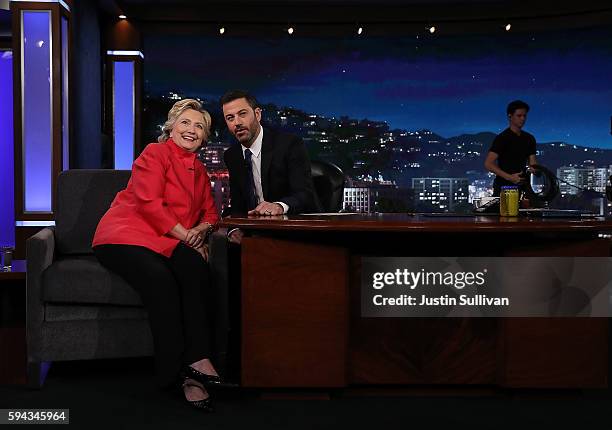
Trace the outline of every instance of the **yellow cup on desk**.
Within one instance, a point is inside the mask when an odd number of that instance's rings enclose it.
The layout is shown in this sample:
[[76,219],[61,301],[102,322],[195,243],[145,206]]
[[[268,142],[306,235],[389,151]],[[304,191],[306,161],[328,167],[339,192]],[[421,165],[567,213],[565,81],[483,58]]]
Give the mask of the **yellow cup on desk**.
[[519,210],[519,191],[517,186],[502,186],[500,194],[500,216],[518,216]]

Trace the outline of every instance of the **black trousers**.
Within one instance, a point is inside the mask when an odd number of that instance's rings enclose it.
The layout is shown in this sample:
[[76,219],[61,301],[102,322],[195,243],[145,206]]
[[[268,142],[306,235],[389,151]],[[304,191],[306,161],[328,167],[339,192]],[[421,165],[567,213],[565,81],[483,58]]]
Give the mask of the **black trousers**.
[[157,380],[161,386],[169,386],[176,382],[181,367],[211,356],[211,328],[212,322],[211,309],[214,299],[210,282],[210,274],[208,265],[197,251],[181,243],[176,248],[169,259],[144,247],[128,245],[99,245],[94,248],[95,255],[102,265],[124,278],[139,294],[147,311],[154,342]]

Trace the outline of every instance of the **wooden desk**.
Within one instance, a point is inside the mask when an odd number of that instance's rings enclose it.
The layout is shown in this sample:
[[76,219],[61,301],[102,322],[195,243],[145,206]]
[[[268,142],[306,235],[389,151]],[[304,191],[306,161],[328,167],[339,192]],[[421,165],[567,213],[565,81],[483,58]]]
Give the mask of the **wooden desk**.
[[394,214],[366,215],[305,216],[261,218],[225,218],[222,227],[239,227],[248,233],[242,244],[241,329],[241,382],[245,387],[342,387],[359,384],[483,384],[507,387],[607,387],[608,349],[608,318],[361,318],[360,313],[360,262],[362,256],[610,256],[612,219],[539,219],[484,217],[442,217]]

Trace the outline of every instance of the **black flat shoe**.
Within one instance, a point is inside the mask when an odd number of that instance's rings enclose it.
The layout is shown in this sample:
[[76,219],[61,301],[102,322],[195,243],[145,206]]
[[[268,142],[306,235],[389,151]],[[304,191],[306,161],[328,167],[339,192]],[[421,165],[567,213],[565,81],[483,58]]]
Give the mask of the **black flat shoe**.
[[[185,397],[185,399],[189,405],[195,408],[204,412],[210,413],[215,411],[214,407],[210,393],[207,398],[201,400],[197,400],[193,401],[189,400]],[[197,387],[202,389],[202,386],[192,382],[185,380],[182,385],[183,389],[188,386]],[[184,391],[183,393],[184,397],[185,395]]]
[[185,366],[182,373],[183,378],[190,378],[195,380],[201,383],[206,387],[211,387],[209,386],[217,387],[225,385],[223,380],[219,376],[206,374],[201,372],[197,370],[191,366]]

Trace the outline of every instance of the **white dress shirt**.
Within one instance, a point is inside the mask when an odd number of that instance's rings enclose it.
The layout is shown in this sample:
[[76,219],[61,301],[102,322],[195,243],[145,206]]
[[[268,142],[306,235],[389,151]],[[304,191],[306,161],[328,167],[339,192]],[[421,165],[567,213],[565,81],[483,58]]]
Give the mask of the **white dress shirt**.
[[[243,153],[243,157],[246,161],[245,152],[249,148],[252,154],[251,160],[253,177],[258,204],[264,201],[261,178],[261,157],[263,137],[264,131],[260,124],[258,135],[252,145],[248,148],[241,144],[241,148]],[[281,205],[283,209],[283,213],[285,214],[289,211],[289,206],[283,202],[274,202]]]

